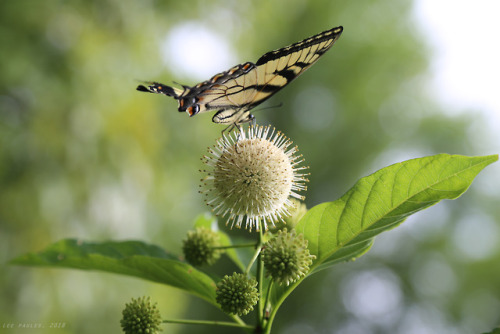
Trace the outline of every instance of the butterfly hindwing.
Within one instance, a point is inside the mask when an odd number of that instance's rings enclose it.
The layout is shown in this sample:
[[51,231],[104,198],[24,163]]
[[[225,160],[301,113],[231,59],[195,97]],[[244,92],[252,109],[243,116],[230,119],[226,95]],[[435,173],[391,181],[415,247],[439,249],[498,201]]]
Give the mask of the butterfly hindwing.
[[137,90],[163,94],[172,97],[178,100],[179,105],[178,110],[187,112],[190,116],[209,111],[217,111],[212,120],[216,123],[232,124],[236,126],[254,119],[249,110],[263,102],[284,87],[317,61],[336,41],[343,31],[343,27],[336,27],[286,47],[268,52],[258,59],[256,63],[247,62],[234,67],[192,87],[184,86],[182,90],[158,83],[151,83],[147,86],[140,85]]

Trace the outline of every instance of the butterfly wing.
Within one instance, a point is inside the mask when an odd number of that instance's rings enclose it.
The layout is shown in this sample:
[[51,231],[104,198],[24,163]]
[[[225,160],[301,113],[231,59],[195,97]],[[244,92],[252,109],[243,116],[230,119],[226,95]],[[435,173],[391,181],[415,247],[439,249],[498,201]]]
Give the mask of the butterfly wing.
[[213,122],[238,125],[254,118],[248,111],[266,100],[293,80],[318,60],[336,41],[340,36],[343,30],[341,26],[326,31],[286,47],[266,53],[255,63],[248,62],[234,67],[227,71],[217,74],[210,79],[200,83],[193,87],[183,86],[184,90],[157,83],[152,83],[147,86],[140,85],[137,90],[163,94],[174,97],[179,103],[178,110],[187,112],[191,116],[204,112],[215,110],[219,111],[213,116]]
[[[266,100],[288,84],[310,67],[326,52],[330,49],[340,36],[343,30],[341,26],[326,31],[286,47],[266,53],[256,62],[253,68],[244,75],[230,80],[221,86],[217,86],[217,100],[221,102],[220,111],[214,116],[213,121],[217,123],[231,123],[240,124],[253,118],[248,111]],[[210,103],[209,107],[215,107],[216,103]]]
[[185,89],[179,100],[179,111],[187,111],[192,116],[197,113],[214,110],[236,110],[244,108],[247,103],[252,100],[255,93],[246,87],[255,86],[257,78],[256,67],[254,63],[248,62],[236,66],[227,71],[217,74],[210,79],[193,87]]
[[254,106],[262,102],[287,85],[311,66],[327,51],[330,49],[340,36],[344,28],[340,26],[326,31],[286,47],[264,54],[256,63],[257,68],[258,84],[254,89],[258,91],[252,104]]
[[[176,98],[179,104],[178,109],[179,112],[187,112],[190,116],[209,111],[217,110],[221,111],[228,110],[232,110],[236,111],[244,109],[248,102],[253,100],[256,92],[246,88],[255,86],[257,78],[256,65],[250,62],[235,66],[227,71],[217,74],[210,79],[200,83],[193,87],[183,86],[183,90],[159,83],[153,82],[143,85],[138,85],[137,90],[147,92],[161,94]],[[232,123],[228,120],[226,123]]]

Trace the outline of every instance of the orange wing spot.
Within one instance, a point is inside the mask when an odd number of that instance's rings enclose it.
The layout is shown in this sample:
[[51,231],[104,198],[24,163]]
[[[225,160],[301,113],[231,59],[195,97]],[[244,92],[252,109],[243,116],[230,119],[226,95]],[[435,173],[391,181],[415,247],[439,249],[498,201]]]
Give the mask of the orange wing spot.
[[162,86],[158,86],[157,88],[158,90],[162,90],[164,88]]
[[193,116],[193,107],[191,106],[186,109],[186,110],[190,116]]
[[229,74],[234,74],[234,72],[235,72],[240,68],[237,66],[235,67],[234,67],[229,70]]
[[250,65],[251,64],[247,63],[243,66],[243,70],[247,70],[250,66]]
[[182,108],[184,105],[184,99],[180,99],[179,102],[179,106]]
[[211,83],[214,83],[220,79],[223,75],[222,74],[218,74],[214,76],[211,81],[213,82]]

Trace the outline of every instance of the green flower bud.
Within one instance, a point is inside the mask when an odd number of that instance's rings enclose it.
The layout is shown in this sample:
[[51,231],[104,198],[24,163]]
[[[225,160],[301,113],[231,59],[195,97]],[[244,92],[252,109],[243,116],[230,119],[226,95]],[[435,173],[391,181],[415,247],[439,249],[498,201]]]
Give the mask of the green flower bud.
[[183,242],[183,252],[186,259],[189,263],[195,266],[201,266],[206,264],[213,265],[220,257],[222,251],[214,248],[220,246],[219,240],[219,236],[216,232],[204,227],[200,227],[193,231],[189,231],[186,238]]
[[288,285],[293,282],[306,275],[315,256],[311,255],[307,247],[308,241],[304,239],[303,234],[296,235],[295,231],[288,232],[286,228],[284,230],[278,231],[277,235],[267,242],[263,248],[262,257],[266,271],[266,276],[270,277],[280,285],[284,283]]
[[132,299],[131,303],[127,303],[122,313],[123,317],[120,322],[124,333],[129,334],[155,334],[161,331],[159,327],[162,321],[160,314],[155,304],[151,304],[150,297],[142,297],[137,299]]
[[305,204],[299,200],[295,199],[291,199],[292,204],[289,210],[290,214],[284,217],[283,221],[278,221],[274,226],[269,229],[272,233],[276,233],[279,230],[283,230],[284,228],[288,228],[288,230],[292,230],[307,212],[308,210]]
[[223,311],[229,314],[244,315],[250,312],[256,304],[258,302],[259,296],[258,290],[256,288],[257,282],[254,278],[249,279],[245,274],[237,273],[233,273],[232,277],[227,275],[217,284],[216,296],[216,300],[220,305]]

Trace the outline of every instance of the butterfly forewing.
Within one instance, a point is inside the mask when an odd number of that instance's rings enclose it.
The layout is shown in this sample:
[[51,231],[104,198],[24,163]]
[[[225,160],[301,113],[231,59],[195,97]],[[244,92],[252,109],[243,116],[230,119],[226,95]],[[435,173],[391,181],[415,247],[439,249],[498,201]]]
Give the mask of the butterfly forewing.
[[268,96],[272,95],[289,83],[317,61],[335,42],[339,38],[342,31],[342,27],[337,27],[314,36],[307,39],[284,48],[269,52],[262,56],[256,63],[260,83],[267,86]]
[[[179,101],[179,111],[185,111],[191,116],[203,112],[214,110],[218,111],[213,118],[213,122],[238,125],[254,118],[248,111],[266,100],[293,80],[318,60],[335,42],[340,37],[343,27],[337,27],[283,48],[266,53],[254,64],[249,62],[238,65],[225,72],[219,73],[208,80],[191,87],[184,86],[184,91],[180,94],[168,86],[163,85],[168,90],[162,89]],[[147,87],[139,86],[137,90],[161,93],[157,88],[162,84],[155,83]]]

